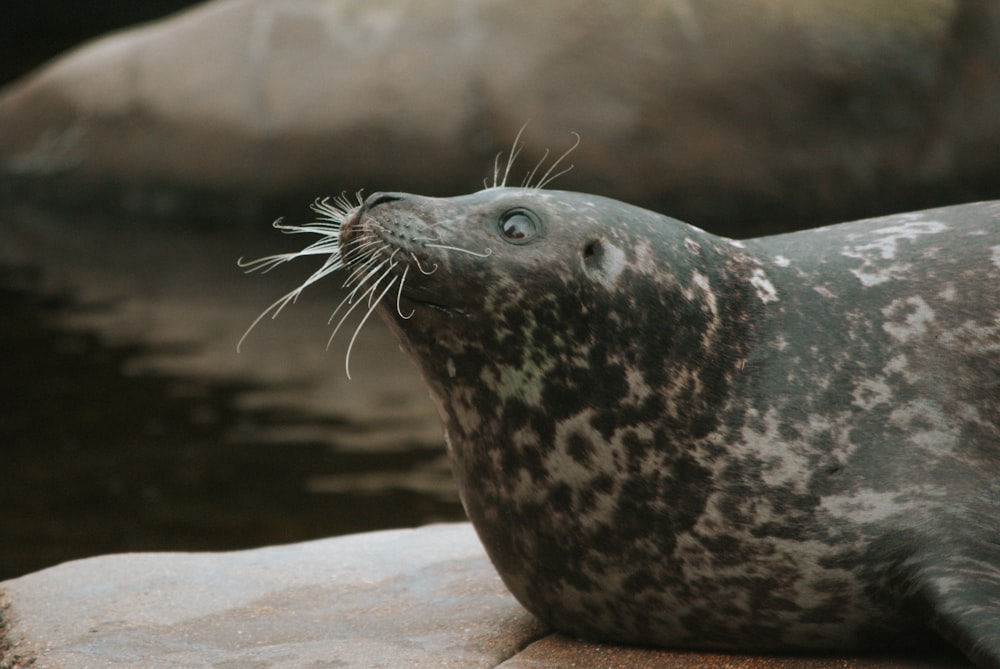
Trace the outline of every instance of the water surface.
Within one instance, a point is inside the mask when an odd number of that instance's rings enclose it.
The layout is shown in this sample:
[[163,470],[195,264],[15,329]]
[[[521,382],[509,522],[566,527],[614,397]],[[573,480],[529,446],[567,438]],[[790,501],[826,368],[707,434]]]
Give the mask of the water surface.
[[[255,546],[464,517],[446,463],[438,419],[414,369],[380,322],[369,320],[351,355],[352,381],[343,371],[347,336],[338,336],[327,351],[328,315],[340,298],[337,280],[317,285],[276,319],[261,323],[237,354],[236,343],[257,314],[316,267],[305,259],[263,276],[242,274],[235,260],[290,249],[309,240],[281,236],[263,220],[258,231],[218,224],[88,218],[11,208],[0,210],[0,345],[4,369],[0,377],[0,460],[4,485],[0,489],[0,581],[70,559],[110,552],[158,550],[220,550]],[[306,222],[311,214],[304,205],[301,212],[289,212],[289,221]]]

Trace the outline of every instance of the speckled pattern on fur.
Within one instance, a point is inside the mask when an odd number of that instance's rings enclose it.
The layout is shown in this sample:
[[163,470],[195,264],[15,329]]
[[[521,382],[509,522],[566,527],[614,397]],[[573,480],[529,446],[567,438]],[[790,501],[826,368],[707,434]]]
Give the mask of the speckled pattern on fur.
[[[410,271],[397,302],[379,308],[423,374],[443,421],[462,500],[492,560],[513,594],[539,618],[574,636],[627,643],[749,651],[880,648],[911,644],[933,628],[983,667],[1000,667],[1000,201],[944,208],[741,242],[724,239],[664,216],[592,195],[533,189],[494,188],[449,200],[378,193],[351,214],[340,233],[342,245],[371,238],[424,271]],[[538,226],[526,239],[505,240],[499,223],[512,212],[526,216]],[[478,253],[427,246],[428,238]]]

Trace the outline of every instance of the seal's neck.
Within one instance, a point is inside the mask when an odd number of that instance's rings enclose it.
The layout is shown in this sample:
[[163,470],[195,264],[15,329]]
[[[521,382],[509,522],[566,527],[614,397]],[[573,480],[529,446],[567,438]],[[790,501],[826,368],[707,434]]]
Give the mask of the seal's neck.
[[755,260],[727,241],[687,226],[677,228],[671,238],[649,246],[619,245],[628,256],[612,287],[601,285],[531,293],[531,304],[512,305],[473,325],[459,318],[438,319],[431,338],[407,341],[408,333],[395,327],[421,369],[445,424],[464,498],[482,496],[469,488],[482,484],[485,477],[507,486],[512,481],[569,477],[577,481],[626,465],[632,451],[653,448],[663,457],[681,453],[716,430],[741,371],[752,336],[754,300],[751,279]]

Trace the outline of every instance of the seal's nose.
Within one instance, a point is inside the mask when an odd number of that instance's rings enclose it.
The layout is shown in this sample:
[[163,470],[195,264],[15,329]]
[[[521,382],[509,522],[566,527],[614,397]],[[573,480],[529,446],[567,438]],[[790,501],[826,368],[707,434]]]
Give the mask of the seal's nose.
[[382,204],[400,200],[405,196],[399,193],[375,192],[366,199],[362,207],[362,211],[368,211]]
[[378,206],[405,199],[405,194],[399,193],[376,192],[368,197],[361,206],[349,213],[340,228],[339,237],[339,242],[341,246],[346,248],[349,244],[364,233],[363,218],[373,209]]

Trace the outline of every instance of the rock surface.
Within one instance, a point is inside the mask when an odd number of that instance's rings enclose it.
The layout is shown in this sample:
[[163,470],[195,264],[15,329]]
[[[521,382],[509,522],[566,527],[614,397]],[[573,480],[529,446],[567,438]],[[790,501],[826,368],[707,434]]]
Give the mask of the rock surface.
[[571,640],[549,632],[509,595],[488,561],[470,525],[464,523],[373,533],[231,553],[187,554],[177,553],[112,555],[71,562],[0,584],[0,667],[6,669],[174,668],[391,667],[501,667],[508,669],[607,667],[699,669],[705,667],[804,669],[957,669],[971,666],[957,658],[767,657],[676,652],[607,646]]
[[540,7],[497,0],[426,2],[411,0],[216,0],[166,20],[106,37],[84,46],[6,89],[0,97],[0,170],[8,189],[18,183],[50,200],[71,194],[103,207],[120,205],[143,211],[184,209],[182,193],[216,198],[229,216],[258,215],[255,203],[282,197],[311,198],[361,188],[451,195],[479,188],[497,152],[508,148],[519,127],[528,120],[526,151],[512,181],[519,182],[547,148],[558,154],[571,143],[571,130],[584,138],[572,159],[577,168],[557,185],[597,193],[652,207],[718,232],[743,235],[1000,195],[1000,5],[983,0],[776,0],[760,3],[649,0],[621,5],[594,0],[557,0]]
[[90,668],[139,667],[442,667],[493,667],[542,634],[544,629],[506,593],[468,525],[443,525],[416,531],[391,531],[241,552],[214,554],[143,554],[117,555],[76,561],[2,584],[9,603],[7,636],[13,643],[3,660],[34,658],[38,667]]

